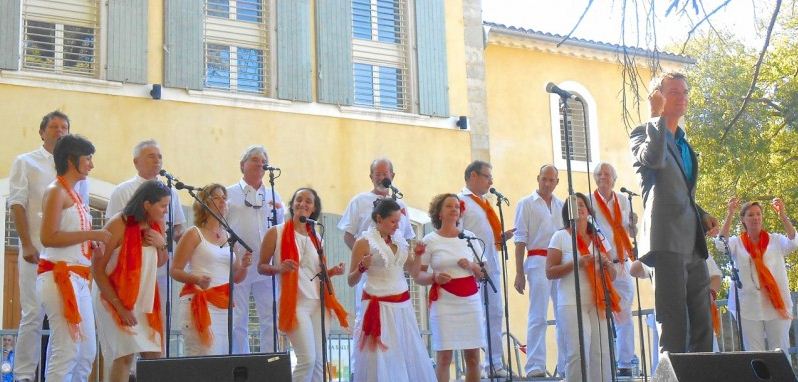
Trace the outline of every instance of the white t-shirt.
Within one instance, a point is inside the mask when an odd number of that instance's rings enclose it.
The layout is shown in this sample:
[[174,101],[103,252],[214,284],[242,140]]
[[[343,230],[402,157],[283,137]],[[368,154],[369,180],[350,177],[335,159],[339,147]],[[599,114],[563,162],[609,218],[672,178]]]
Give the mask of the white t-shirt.
[[[374,201],[383,197],[372,192],[365,192],[357,195],[350,201],[339,222],[337,227],[342,231],[350,233],[357,239],[372,225],[373,221],[371,215],[374,208]],[[407,216],[406,206],[402,200],[397,200],[402,210],[402,215],[398,230],[406,240],[412,240],[415,236],[414,232]]]
[[[465,239],[460,239],[457,237],[450,238],[444,237],[433,231],[427,234],[423,239],[426,249],[421,258],[421,264],[429,266],[428,272],[446,273],[454,279],[471,276],[474,274],[469,270],[463,269],[456,263],[461,259],[465,259],[469,261],[475,261],[474,256]],[[482,254],[482,249],[479,242],[471,240],[477,255]],[[462,231],[467,235],[473,236],[473,233],[466,231]]]
[[[117,185],[112,192],[106,210],[106,216],[110,218],[123,210],[128,202],[139,187],[148,180],[137,175],[130,179]],[[171,195],[170,202],[172,210],[174,225],[180,225],[186,223],[186,219],[182,208],[180,204],[180,200],[176,189],[170,189]],[[167,215],[168,218],[168,210]]]
[[[570,234],[567,230],[563,229],[554,233],[547,248],[559,249],[562,253],[561,264],[572,264],[573,260],[572,239]],[[558,284],[557,293],[558,304],[563,305],[576,305],[574,271],[569,273],[557,280]],[[579,278],[581,297],[581,305],[587,305],[594,304],[594,293],[588,281],[585,267],[579,267]],[[602,239],[602,243],[609,252],[610,244],[604,239]],[[593,245],[589,246],[590,253],[596,255],[598,254]],[[597,265],[596,270],[599,270]]]

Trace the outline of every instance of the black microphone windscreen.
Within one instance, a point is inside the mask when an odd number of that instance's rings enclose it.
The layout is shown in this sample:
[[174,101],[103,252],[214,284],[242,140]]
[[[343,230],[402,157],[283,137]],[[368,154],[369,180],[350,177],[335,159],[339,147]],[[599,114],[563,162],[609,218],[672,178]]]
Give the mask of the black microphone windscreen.
[[558,87],[554,84],[555,83],[549,82],[546,86],[546,91],[550,93],[554,93],[555,92],[554,89]]
[[390,178],[384,178],[381,182],[382,186],[386,188],[390,187],[392,183]]
[[624,187],[621,187],[620,190],[621,192],[626,193],[629,191]]
[[299,220],[301,223],[305,223],[307,222],[307,218],[304,216],[300,216]]
[[461,232],[458,234],[458,238],[461,239],[465,239],[466,237],[466,235],[462,232]]
[[496,189],[493,187],[492,187],[489,189],[490,193],[496,194]]
[[164,176],[165,176],[166,172],[166,170],[162,169],[159,171],[159,175]]

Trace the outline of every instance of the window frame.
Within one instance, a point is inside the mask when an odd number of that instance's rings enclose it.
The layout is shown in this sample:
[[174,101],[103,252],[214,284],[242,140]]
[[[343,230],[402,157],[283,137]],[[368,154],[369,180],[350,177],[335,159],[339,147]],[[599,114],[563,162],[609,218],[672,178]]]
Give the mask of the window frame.
[[[599,146],[599,127],[596,102],[589,90],[579,82],[569,80],[561,83],[557,84],[560,88],[577,94],[585,101],[583,105],[587,110],[587,120],[589,136],[589,147],[590,161],[576,160],[571,160],[571,167],[573,171],[587,172],[591,172],[595,165],[601,161]],[[549,94],[550,114],[550,119],[552,138],[553,160],[554,165],[560,170],[567,170],[567,161],[563,158],[564,154],[564,150],[561,144],[560,121],[559,103],[560,99],[559,95],[553,94]]]

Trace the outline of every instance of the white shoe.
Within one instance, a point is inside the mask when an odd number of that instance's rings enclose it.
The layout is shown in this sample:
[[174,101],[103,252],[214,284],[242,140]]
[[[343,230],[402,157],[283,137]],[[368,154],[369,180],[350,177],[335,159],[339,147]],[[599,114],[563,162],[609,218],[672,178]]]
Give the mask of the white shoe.
[[533,370],[528,373],[527,372],[526,378],[537,378],[546,377],[547,375],[545,370]]
[[488,377],[490,378],[505,378],[509,377],[509,374],[507,370],[502,367],[498,368],[495,368],[493,374]]

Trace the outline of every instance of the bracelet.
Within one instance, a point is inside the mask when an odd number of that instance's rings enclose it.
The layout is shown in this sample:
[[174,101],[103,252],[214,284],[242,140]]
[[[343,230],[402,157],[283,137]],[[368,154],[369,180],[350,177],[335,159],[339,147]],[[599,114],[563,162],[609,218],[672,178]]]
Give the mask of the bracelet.
[[358,266],[358,272],[362,274],[363,273],[364,273],[368,270],[368,266],[367,268],[361,261]]

